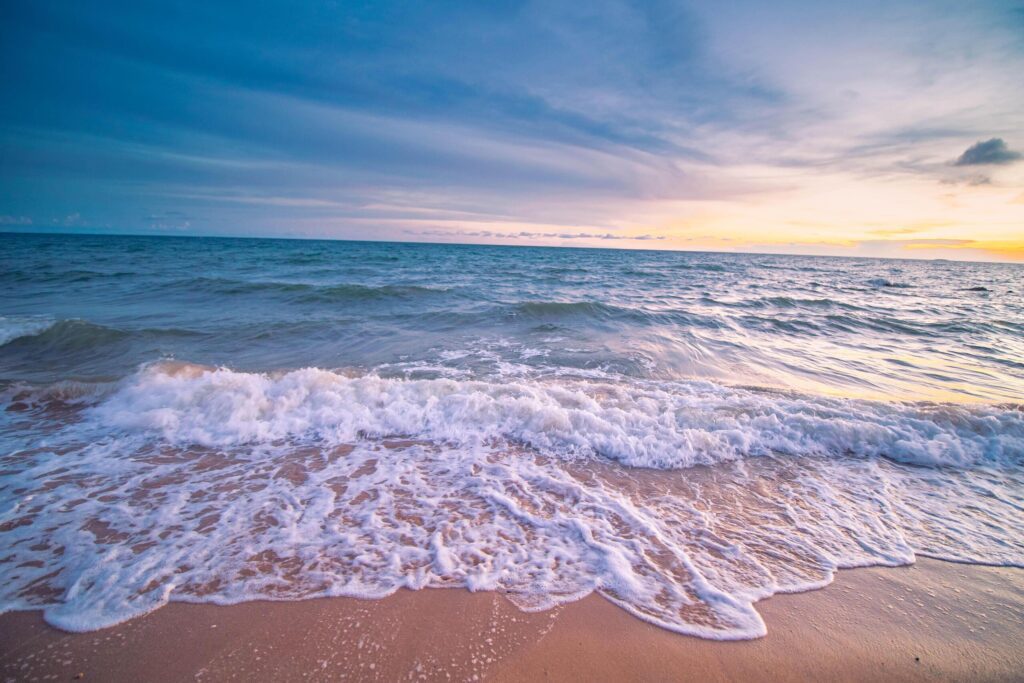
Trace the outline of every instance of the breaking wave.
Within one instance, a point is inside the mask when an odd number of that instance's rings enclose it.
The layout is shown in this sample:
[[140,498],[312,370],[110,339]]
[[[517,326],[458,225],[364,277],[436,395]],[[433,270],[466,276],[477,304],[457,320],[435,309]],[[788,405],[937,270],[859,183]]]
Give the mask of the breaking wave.
[[150,611],[172,600],[222,603],[329,596],[383,597],[401,588],[452,587],[501,591],[525,610],[541,610],[597,592],[639,617],[674,631],[719,639],[752,638],[767,632],[754,604],[769,595],[824,586],[839,567],[910,564],[918,553],[958,561],[1024,566],[1024,543],[1016,533],[1024,506],[1024,416],[1019,407],[902,404],[808,397],[690,382],[519,379],[512,381],[412,380],[316,369],[254,374],[165,361],[147,366],[122,382],[106,385],[16,386],[4,390],[4,421],[30,420],[48,437],[30,437],[0,458],[0,540],[19,553],[0,562],[0,610],[42,608],[48,622],[68,630],[95,630]]
[[883,456],[897,461],[924,466],[964,466],[1016,461],[1024,451],[1024,412],[1017,408],[944,404],[903,404],[806,397],[728,388],[706,382],[654,382],[607,383],[563,380],[492,382],[445,379],[410,380],[348,375],[316,368],[275,374],[246,373],[163,362],[143,369],[90,414],[99,423],[130,432],[157,435],[171,444],[219,447],[294,439],[348,444],[364,435],[375,437],[403,436],[460,444],[509,440],[554,454],[595,454],[634,467],[676,469],[766,454]]

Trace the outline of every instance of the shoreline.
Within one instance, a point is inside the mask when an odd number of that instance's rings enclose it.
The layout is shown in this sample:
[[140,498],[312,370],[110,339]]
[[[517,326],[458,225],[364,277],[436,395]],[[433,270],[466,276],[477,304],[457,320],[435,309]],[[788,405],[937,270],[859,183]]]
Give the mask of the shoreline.
[[229,606],[174,602],[151,613],[104,630],[69,634],[45,624],[39,611],[0,614],[0,672],[5,680],[71,680],[81,672],[83,679],[171,681],[270,678],[274,680],[531,680],[545,678],[557,680],[733,680],[825,678],[838,680],[1014,680],[1024,671],[1024,569],[961,564],[922,558],[914,566],[840,569],[831,585],[809,592],[778,594],[756,604],[769,630],[765,638],[743,641],[715,641],[680,635],[640,620],[596,594],[545,612],[523,613],[500,594],[453,589],[403,590],[385,599],[325,598],[285,602],[252,601]]

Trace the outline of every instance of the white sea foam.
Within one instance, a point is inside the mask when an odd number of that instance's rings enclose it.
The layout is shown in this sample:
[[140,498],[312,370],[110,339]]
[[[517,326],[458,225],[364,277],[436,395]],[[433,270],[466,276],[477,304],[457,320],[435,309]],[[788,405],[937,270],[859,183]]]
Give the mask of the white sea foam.
[[526,381],[489,382],[448,379],[402,380],[369,375],[354,377],[317,368],[274,375],[235,372],[230,370],[156,364],[141,371],[91,413],[92,420],[130,433],[157,434],[170,443],[215,447],[293,439],[311,439],[328,443],[350,443],[364,436],[406,436],[466,445],[505,438],[546,452],[596,454],[633,466],[668,469],[713,463],[767,453],[878,456],[919,465],[968,465],[1018,460],[1024,451],[1024,413],[1018,409],[944,404],[901,404],[803,397],[728,388],[706,382],[660,382]]
[[688,382],[543,381],[520,378],[505,382],[388,379],[311,369],[275,374],[255,374],[160,363],[143,369],[86,408],[60,415],[60,428],[9,442],[0,476],[0,543],[8,550],[0,562],[0,610],[42,607],[49,622],[72,631],[100,628],[177,600],[228,603],[257,598],[288,599],[327,595],[382,597],[402,587],[462,587],[503,591],[525,609],[543,609],[596,591],[640,617],[672,630],[714,638],[749,638],[766,633],[753,602],[771,594],[825,585],[838,567],[909,563],[917,552],[962,561],[1023,565],[1024,414],[1011,408],[889,404],[801,397]]

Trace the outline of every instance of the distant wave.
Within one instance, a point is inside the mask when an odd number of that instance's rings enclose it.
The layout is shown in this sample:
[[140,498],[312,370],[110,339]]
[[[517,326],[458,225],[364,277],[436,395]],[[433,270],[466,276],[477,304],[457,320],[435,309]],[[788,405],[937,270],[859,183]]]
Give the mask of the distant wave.
[[776,296],[755,300],[755,303],[762,303],[781,308],[799,308],[822,309],[838,308],[848,310],[862,310],[860,307],[847,303],[825,298],[813,299],[782,296]]
[[888,288],[911,288],[910,284],[892,281],[884,278],[874,278],[868,281],[868,284],[873,287]]
[[78,319],[55,320],[51,319],[26,319],[8,324],[9,319],[0,318],[0,345],[8,351],[13,351],[22,346],[35,352],[50,351],[60,353],[72,353],[78,351],[94,351],[136,335],[143,335],[153,337],[181,337],[197,336],[201,334],[190,330],[174,328],[146,328],[135,330],[126,330]]
[[81,284],[98,280],[126,280],[137,277],[139,273],[124,271],[109,272],[81,269],[72,269],[70,270],[35,271],[25,270],[11,270],[0,274],[0,279],[18,282]]
[[181,289],[202,291],[224,295],[259,294],[282,295],[289,298],[312,302],[335,302],[414,297],[418,296],[442,294],[450,290],[444,288],[413,285],[388,285],[374,286],[355,284],[319,284],[273,281],[247,281],[218,278],[201,277],[180,281],[173,286]]
[[828,298],[808,298],[785,296],[769,296],[742,300],[734,302],[721,301],[710,297],[704,297],[704,301],[710,304],[734,308],[769,308],[792,309],[804,309],[818,311],[833,309],[838,309],[850,311],[860,311],[866,309],[853,304]]
[[0,347],[22,337],[38,335],[56,324],[56,320],[42,316],[14,316],[10,317],[0,316]]
[[593,301],[566,302],[548,301],[529,301],[513,305],[509,310],[512,315],[528,318],[569,318],[579,316],[583,317],[600,318],[624,315],[629,316],[637,314],[636,310]]
[[592,301],[561,302],[557,301],[525,301],[500,306],[476,317],[485,317],[499,315],[509,318],[549,325],[564,323],[569,324],[579,321],[585,323],[647,325],[669,324],[701,328],[717,328],[727,323],[721,319],[701,315],[685,310],[653,310],[638,306],[625,306]]
[[312,290],[310,298],[325,301],[339,301],[368,299],[409,298],[444,294],[450,291],[446,288],[409,285],[366,286],[350,284],[344,284],[325,287],[317,287]]
[[129,332],[83,320],[71,319],[58,321],[35,336],[32,341],[35,348],[48,347],[54,347],[67,350],[80,349],[91,349],[115,342],[128,336]]
[[682,262],[674,266],[675,269],[682,270],[690,270],[712,272],[722,273],[730,270],[726,265],[714,263],[686,262]]

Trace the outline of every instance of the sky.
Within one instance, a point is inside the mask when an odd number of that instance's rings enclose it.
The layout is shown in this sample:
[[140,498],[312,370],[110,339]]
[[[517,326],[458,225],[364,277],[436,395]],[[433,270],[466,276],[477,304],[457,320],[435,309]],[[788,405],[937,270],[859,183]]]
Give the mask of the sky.
[[723,0],[714,2],[575,0],[444,2],[59,2],[0,2],[0,231],[257,236],[769,252],[1024,261],[1024,0],[819,2]]

